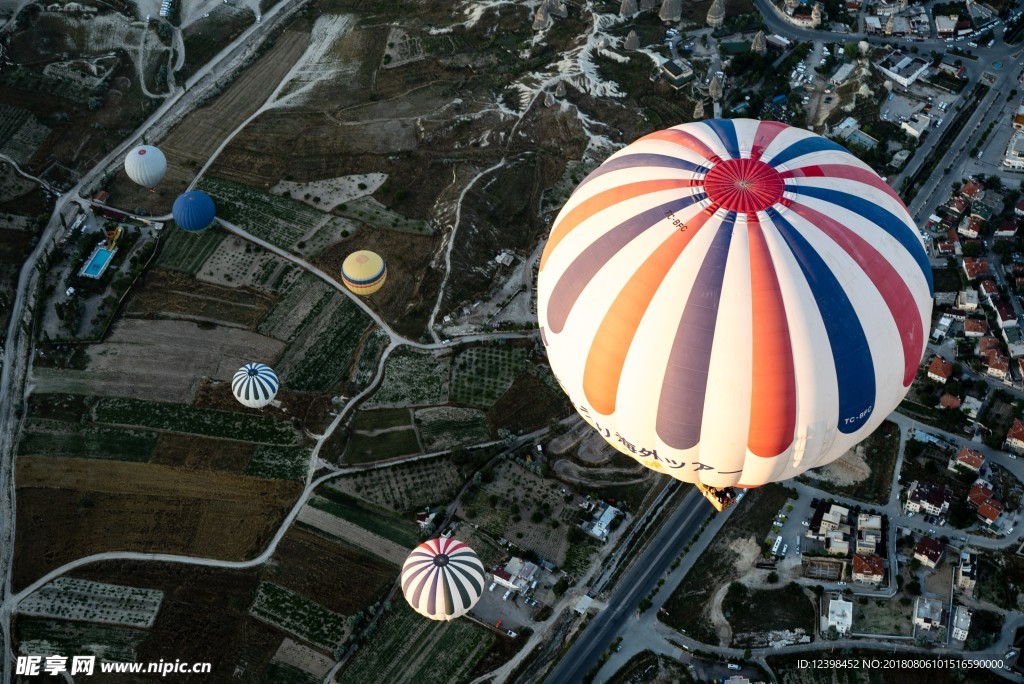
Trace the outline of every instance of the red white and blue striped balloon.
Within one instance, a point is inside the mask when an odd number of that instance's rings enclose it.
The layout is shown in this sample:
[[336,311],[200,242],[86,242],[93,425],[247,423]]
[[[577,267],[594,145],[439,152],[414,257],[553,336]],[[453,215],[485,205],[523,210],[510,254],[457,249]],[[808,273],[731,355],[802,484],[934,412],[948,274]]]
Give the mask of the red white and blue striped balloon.
[[451,538],[440,538],[427,541],[416,547],[405,560],[401,575],[401,587],[407,602],[417,613],[434,620],[452,620],[465,614],[480,600],[486,580],[486,571],[478,556],[468,545]]
[[232,391],[237,400],[245,406],[253,408],[261,408],[269,404],[275,398],[279,385],[278,377],[269,366],[259,363],[247,363],[236,372],[232,381]]
[[899,197],[877,174],[840,145],[802,129],[770,121],[712,119],[646,135],[610,157],[579,185],[556,219],[541,260],[538,290],[541,333],[554,372],[581,414],[615,447],[654,470],[713,487],[752,486],[785,479],[834,460],[872,432],[906,395],[925,348],[931,309],[932,274],[913,221]]

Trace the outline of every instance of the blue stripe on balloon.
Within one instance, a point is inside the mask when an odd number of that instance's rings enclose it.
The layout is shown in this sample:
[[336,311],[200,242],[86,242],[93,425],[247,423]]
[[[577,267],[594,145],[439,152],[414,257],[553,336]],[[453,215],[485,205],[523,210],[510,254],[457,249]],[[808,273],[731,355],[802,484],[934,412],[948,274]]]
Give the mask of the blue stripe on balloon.
[[386,266],[382,265],[379,271],[374,275],[364,279],[356,279],[343,272],[344,278],[355,285],[361,285],[370,284],[378,280],[386,272]]
[[734,224],[735,213],[730,212],[731,216],[721,223],[695,277],[674,338],[665,372],[657,409],[656,432],[663,442],[676,449],[688,449],[699,444],[710,361],[724,276]]
[[774,209],[769,207],[766,213],[796,259],[814,297],[828,336],[836,372],[839,403],[838,429],[844,433],[854,433],[869,419],[873,411],[876,393],[874,368],[869,344],[856,312],[843,287],[824,260],[799,232]]
[[914,257],[927,281],[929,288],[929,294],[934,294],[934,287],[931,266],[917,233],[896,215],[876,204],[857,195],[836,190],[831,188],[790,183],[786,185],[786,191],[827,201],[856,213],[873,222],[893,237]]
[[562,273],[552,291],[548,306],[548,320],[550,329],[556,333],[561,332],[569,315],[579,296],[601,268],[632,240],[659,222],[696,203],[706,199],[706,193],[697,193],[690,196],[683,197],[646,210],[629,218],[616,226],[587,246]]
[[730,119],[710,119],[703,122],[714,131],[725,146],[731,158],[736,159],[740,157],[739,143],[734,123]]
[[773,155],[768,162],[771,166],[776,167],[798,157],[815,152],[822,151],[838,151],[853,155],[846,148],[832,141],[822,137],[815,136],[802,139],[781,150],[778,154]]
[[706,173],[710,168],[678,157],[651,153],[639,153],[623,155],[607,161],[602,164],[593,171],[580,183],[575,192],[591,180],[612,172],[624,169],[654,167],[675,169],[699,173]]

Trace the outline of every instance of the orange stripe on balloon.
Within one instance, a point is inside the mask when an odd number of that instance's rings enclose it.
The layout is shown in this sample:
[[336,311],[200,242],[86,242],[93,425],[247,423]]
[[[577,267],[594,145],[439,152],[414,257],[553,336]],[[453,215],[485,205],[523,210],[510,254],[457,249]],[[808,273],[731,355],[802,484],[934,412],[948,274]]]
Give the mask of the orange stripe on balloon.
[[672,143],[678,145],[698,154],[708,160],[716,163],[721,161],[721,157],[705,143],[699,138],[691,133],[674,129],[668,129],[652,133],[639,139],[637,142],[649,140],[658,140]]
[[617,393],[625,360],[639,325],[668,272],[683,251],[708,218],[708,214],[698,213],[681,229],[673,232],[640,266],[619,293],[604,317],[592,341],[584,370],[583,389],[592,408],[603,415],[609,415],[615,411]]
[[792,442],[795,427],[796,385],[791,343],[784,302],[772,258],[760,226],[754,215],[748,215],[748,236],[751,280],[753,365],[750,421],[748,437],[748,448],[755,456],[774,457],[785,451]]
[[643,195],[666,190],[695,187],[701,183],[692,179],[660,179],[631,183],[615,187],[597,194],[582,202],[567,213],[553,228],[541,257],[540,269],[543,269],[548,258],[560,242],[564,238],[581,223],[598,213],[617,204]]

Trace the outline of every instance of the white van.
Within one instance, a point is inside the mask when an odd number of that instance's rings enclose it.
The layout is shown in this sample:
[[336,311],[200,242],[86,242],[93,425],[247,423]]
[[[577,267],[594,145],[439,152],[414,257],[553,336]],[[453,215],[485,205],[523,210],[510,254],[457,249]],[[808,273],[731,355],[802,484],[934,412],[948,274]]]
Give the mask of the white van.
[[492,591],[495,589],[496,583],[497,582],[492,582],[490,586],[489,587],[488,591]]
[[502,599],[503,601],[507,601],[511,593],[511,590],[507,590],[504,594]]

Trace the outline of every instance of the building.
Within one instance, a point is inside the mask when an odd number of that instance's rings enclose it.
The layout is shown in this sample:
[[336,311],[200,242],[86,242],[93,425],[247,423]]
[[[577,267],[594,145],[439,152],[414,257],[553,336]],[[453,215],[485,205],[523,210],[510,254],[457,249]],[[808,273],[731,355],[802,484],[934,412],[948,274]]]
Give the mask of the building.
[[960,192],[960,196],[972,202],[984,199],[985,193],[984,185],[972,178],[962,185]]
[[963,263],[963,269],[969,280],[973,280],[989,273],[988,266],[986,259],[982,258],[965,257]]
[[914,624],[921,629],[928,630],[942,626],[943,606],[942,602],[937,600],[917,597],[914,613]]
[[609,529],[612,522],[622,511],[606,503],[602,502],[595,511],[595,514],[592,521],[584,523],[581,526],[584,532],[602,541],[607,541]]
[[853,572],[852,576],[854,581],[866,583],[880,583],[884,580],[885,568],[884,560],[880,557],[874,554],[868,555],[857,554],[853,556]]
[[1024,423],[1019,419],[1015,419],[1008,432],[1006,442],[1007,447],[1019,453],[1024,452]]
[[942,409],[946,409],[955,410],[960,408],[962,401],[957,395],[946,393],[941,396],[939,406]]
[[956,609],[952,625],[952,639],[963,642],[966,641],[971,623],[972,614],[970,610],[964,606],[960,605]]
[[979,282],[979,289],[982,297],[991,305],[994,297],[996,297],[999,293],[997,284],[992,279],[986,279]]
[[928,367],[928,377],[933,380],[943,384],[952,377],[953,369],[953,363],[945,360],[938,356],[934,356]]
[[976,310],[979,304],[978,292],[972,288],[968,288],[965,290],[958,292],[956,303],[956,307],[966,311],[972,311]]
[[965,414],[974,419],[976,419],[979,411],[981,410],[982,405],[981,400],[975,397],[968,395],[963,399],[961,408]]
[[1016,216],[1024,216],[1024,200],[1020,200],[1014,207],[1014,212]]
[[901,129],[906,132],[915,139],[919,139],[922,134],[928,129],[931,124],[931,118],[924,114],[913,114],[908,120],[901,123]]
[[982,337],[988,333],[988,326],[987,319],[975,319],[967,318],[963,324],[965,337],[972,338]]
[[981,231],[982,221],[978,216],[969,215],[971,216],[964,216],[958,227],[958,233],[963,236],[972,239],[977,239]]
[[828,606],[827,628],[835,628],[840,636],[844,636],[849,633],[852,628],[852,619],[853,607],[852,602],[846,601],[836,597],[830,599]]
[[1001,328],[1017,326],[1017,322],[1016,313],[1011,303],[1005,299],[1000,298],[993,301],[993,305],[997,314],[997,320]]
[[1024,130],[1024,100],[1022,100],[1015,113],[1011,122],[1013,128],[1017,130]]
[[958,466],[969,470],[976,473],[979,472],[981,467],[985,463],[985,458],[979,451],[963,447],[949,463],[948,469],[955,471]]
[[538,578],[538,567],[533,563],[513,556],[506,564],[504,568],[495,569],[493,573],[493,582],[514,591],[524,592],[531,588],[531,584]]
[[881,516],[872,514],[859,514],[857,522],[857,534],[855,554],[867,555],[874,554],[877,550],[879,545],[882,541],[881,522]]
[[997,349],[991,349],[983,355],[982,361],[988,375],[1000,379],[1004,379],[1009,371],[1009,359]]
[[923,511],[931,515],[945,515],[955,497],[953,490],[945,485],[941,485],[922,481],[913,481],[910,486],[905,507],[905,511],[915,513]]
[[965,71],[965,67],[961,64],[955,64],[960,59],[950,54],[944,54],[940,59],[937,65],[939,71],[955,78],[963,78]]
[[907,55],[900,50],[896,50],[874,65],[884,76],[903,86],[907,87],[929,68],[928,62],[919,57]]
[[916,544],[913,557],[929,568],[934,569],[940,562],[946,546],[940,541],[928,537],[924,537]]
[[1024,356],[1024,338],[1019,327],[1008,327],[1001,330],[1002,336],[1007,345],[1010,357],[1017,358]]
[[965,551],[960,553],[960,560],[954,574],[954,580],[958,588],[966,592],[972,592],[976,585],[977,581],[977,554],[969,553]]
[[968,495],[968,504],[971,508],[976,510],[979,518],[985,523],[991,525],[1003,513],[1003,506],[1000,501],[993,497],[994,492],[990,484],[983,480],[978,480],[972,487]]
[[[1020,131],[1013,134],[1009,142],[1004,155],[1003,166],[1008,169],[1019,170],[1024,169],[1024,134]],[[1024,122],[1024,117],[1019,116],[1014,119],[1022,119]],[[1015,122],[1014,128],[1019,128]]]
[[793,44],[792,41],[778,34],[773,34],[766,37],[766,41],[768,48],[782,52],[791,48]]
[[953,37],[956,31],[956,26],[958,17],[954,15],[947,16],[945,15],[939,15],[934,18],[935,27],[938,37],[943,38]]
[[668,84],[676,90],[678,90],[695,79],[695,74],[691,64],[685,59],[678,58],[678,59],[669,60],[662,64],[660,68],[660,75]]
[[840,86],[847,82],[857,68],[857,65],[855,61],[851,61],[842,63],[829,79],[830,83],[837,86]]
[[993,233],[993,237],[997,239],[1002,239],[1013,238],[1017,235],[1018,227],[1016,221],[1012,219],[1005,219],[998,223]]

